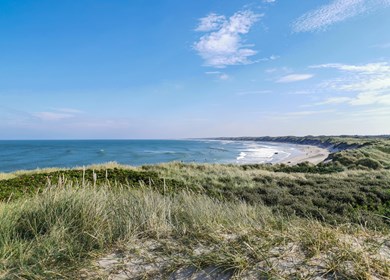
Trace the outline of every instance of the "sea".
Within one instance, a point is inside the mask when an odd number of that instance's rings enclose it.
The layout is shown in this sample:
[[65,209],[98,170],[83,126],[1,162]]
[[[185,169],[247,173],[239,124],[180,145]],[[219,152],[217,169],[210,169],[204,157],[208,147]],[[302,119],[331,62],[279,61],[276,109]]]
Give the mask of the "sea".
[[57,167],[71,168],[110,162],[136,166],[176,161],[190,163],[232,163],[241,164],[264,163],[278,163],[292,157],[298,156],[303,153],[298,144],[273,143],[252,141],[234,141],[199,139],[192,140],[4,140],[0,141],[0,172],[12,172],[18,170],[31,170],[40,168]]

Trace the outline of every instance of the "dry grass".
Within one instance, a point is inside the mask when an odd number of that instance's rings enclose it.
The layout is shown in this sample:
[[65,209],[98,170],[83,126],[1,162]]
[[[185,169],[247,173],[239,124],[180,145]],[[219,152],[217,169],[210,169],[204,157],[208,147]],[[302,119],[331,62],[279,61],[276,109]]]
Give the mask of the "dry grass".
[[[183,191],[167,197],[149,189],[129,189],[124,186],[114,189],[110,185],[76,187],[52,186],[42,194],[23,200],[0,204],[0,273],[3,279],[71,279],[75,277],[75,272],[84,267],[83,274],[85,278],[95,279],[99,276],[104,279],[111,275],[129,273],[135,278],[142,275],[148,278],[171,273],[187,267],[202,269],[212,267],[233,273],[237,279],[256,279],[260,275],[277,278],[326,274],[348,279],[369,279],[372,275],[382,279],[390,277],[389,266],[390,256],[386,253],[390,245],[382,241],[389,239],[388,233],[381,231],[375,232],[359,226],[331,226],[307,219],[291,219],[273,214],[267,207],[260,205],[251,205],[241,202],[221,202],[204,195]],[[113,246],[121,250],[121,254],[110,254],[105,260],[111,260],[111,265],[97,265],[93,270],[87,261],[98,252],[109,252]]]
[[[389,169],[367,170],[346,169],[328,174],[305,172],[305,167],[284,172],[282,166],[251,166],[172,163],[139,167],[123,166],[115,162],[105,164],[86,166],[86,170],[105,171],[106,177],[87,181],[64,178],[67,170],[54,168],[0,174],[0,180],[17,179],[1,183],[13,192],[22,182],[31,187],[33,175],[38,174],[44,178],[52,172],[63,171],[57,185],[48,185],[46,189],[38,182],[40,193],[27,192],[13,201],[0,202],[0,279],[106,279],[110,277],[127,275],[128,279],[161,279],[191,270],[193,274],[216,271],[237,279],[368,279],[390,279],[390,238],[388,226],[383,217],[388,214],[390,173]],[[133,170],[135,175],[149,170],[161,184],[152,186],[150,181],[130,180],[131,172],[121,172],[125,179],[119,182],[117,177],[107,180],[107,170],[115,169]],[[385,158],[378,157],[385,167]],[[171,183],[166,191],[166,180]]]

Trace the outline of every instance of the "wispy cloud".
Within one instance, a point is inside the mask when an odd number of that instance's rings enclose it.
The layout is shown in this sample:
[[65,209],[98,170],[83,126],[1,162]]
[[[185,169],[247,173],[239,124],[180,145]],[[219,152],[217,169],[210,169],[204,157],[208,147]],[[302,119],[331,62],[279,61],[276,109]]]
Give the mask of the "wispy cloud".
[[227,74],[219,71],[208,71],[204,73],[208,75],[213,75],[217,77],[221,80],[227,80],[231,77]]
[[300,17],[293,23],[292,27],[294,32],[310,32],[314,31],[323,30],[332,25],[336,23],[341,22],[350,18],[370,12],[385,7],[390,6],[390,0],[333,0],[330,4],[324,5],[314,10],[308,12]]
[[57,108],[59,109],[54,109],[50,111],[45,111],[33,113],[32,115],[37,118],[43,121],[57,121],[66,119],[70,119],[76,117],[78,113],[79,114],[83,112],[81,111],[76,109],[66,108]]
[[354,105],[366,105],[375,104],[386,105],[390,105],[390,94],[381,94],[377,92],[362,92],[364,93],[359,93],[355,98],[349,101],[349,104]]
[[230,76],[224,73],[220,75],[219,78],[219,79],[223,80],[227,80],[231,77]]
[[381,105],[386,105],[386,106],[390,105],[390,94],[382,94],[375,92],[362,92],[353,97],[348,97],[344,96],[338,97],[331,97],[326,99],[322,102],[319,102],[314,105],[340,104],[341,104],[345,103],[353,106],[372,105],[376,104]]
[[205,61],[205,65],[218,68],[223,68],[230,65],[249,64],[254,62],[249,58],[258,52],[252,49],[253,45],[244,45],[242,36],[248,33],[253,25],[263,16],[261,14],[257,14],[249,10],[245,11],[239,11],[229,18],[213,13],[199,20],[199,24],[195,30],[201,32],[207,32],[198,41],[194,43],[194,48]]
[[209,15],[200,19],[199,20],[199,24],[195,30],[195,31],[206,32],[215,30],[219,29],[225,24],[227,20],[225,16],[221,15],[218,15],[214,13],[210,13]]
[[293,72],[291,71],[293,70],[287,67],[281,67],[279,68],[270,68],[265,70],[265,73],[270,74],[279,72],[285,74]]
[[286,94],[293,95],[309,95],[313,94],[313,91],[309,90],[298,90],[294,91],[291,91]]
[[65,113],[51,112],[38,112],[33,114],[36,117],[44,121],[56,121],[70,118],[74,117],[74,115]]
[[64,113],[76,114],[85,113],[82,111],[77,109],[69,108],[52,108],[52,110],[57,112]]
[[272,56],[262,58],[257,60],[258,61],[271,61],[276,60],[280,58],[280,56],[276,55],[270,55]]
[[365,117],[373,117],[386,116],[390,116],[390,110],[387,109],[389,108],[373,108],[375,109],[361,110],[360,110],[356,112],[355,113],[356,116]]
[[335,64],[326,64],[311,66],[311,68],[329,68],[341,71],[341,76],[336,79],[327,82],[326,86],[344,93],[355,94],[352,96],[342,96],[329,98],[324,101],[317,104],[317,105],[328,104],[336,104],[347,103],[354,106],[361,105],[369,105],[373,104],[386,105],[390,105],[390,64],[385,62],[373,63],[361,65]]
[[304,116],[308,116],[312,115],[323,114],[327,113],[334,112],[333,110],[315,110],[311,111],[304,111],[288,112],[283,115],[288,116],[297,116],[295,117]]
[[287,75],[281,78],[276,81],[278,83],[288,83],[302,81],[310,79],[315,75],[309,74],[289,74],[291,75]]
[[355,72],[366,74],[381,74],[385,72],[390,72],[390,66],[388,63],[384,62],[379,62],[381,63],[372,63],[361,65],[352,65],[336,63],[323,64],[317,65],[309,66],[309,68],[332,68],[344,71]]
[[329,97],[331,98],[327,98],[325,101],[316,103],[316,105],[320,105],[333,104],[339,104],[348,102],[352,100],[352,98],[348,97]]

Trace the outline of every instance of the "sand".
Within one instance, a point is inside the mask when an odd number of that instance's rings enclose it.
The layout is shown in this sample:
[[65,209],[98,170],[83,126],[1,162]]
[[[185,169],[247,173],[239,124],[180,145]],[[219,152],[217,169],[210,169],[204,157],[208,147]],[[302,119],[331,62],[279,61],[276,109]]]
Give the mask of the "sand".
[[293,165],[304,162],[309,162],[315,164],[322,162],[329,156],[330,152],[326,149],[314,146],[305,145],[301,145],[300,144],[299,149],[303,154],[294,156],[287,157],[287,158],[277,163],[284,163],[289,165]]

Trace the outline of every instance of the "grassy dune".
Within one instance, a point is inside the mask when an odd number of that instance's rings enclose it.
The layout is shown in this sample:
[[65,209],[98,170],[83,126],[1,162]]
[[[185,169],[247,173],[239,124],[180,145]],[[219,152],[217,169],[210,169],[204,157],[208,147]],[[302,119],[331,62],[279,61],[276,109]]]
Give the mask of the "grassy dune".
[[331,154],[332,161],[316,166],[304,163],[296,166],[276,165],[206,165],[173,163],[138,167],[121,166],[114,163],[77,169],[54,169],[27,171],[0,175],[0,279],[104,279],[115,276],[131,275],[131,279],[168,278],[186,268],[219,270],[238,279],[281,279],[285,278],[308,279],[317,277],[340,279],[388,279],[390,275],[390,149],[389,140],[380,138],[356,138],[355,144],[349,137],[348,144],[356,145],[357,149],[348,149]]

